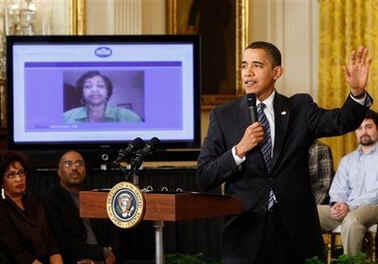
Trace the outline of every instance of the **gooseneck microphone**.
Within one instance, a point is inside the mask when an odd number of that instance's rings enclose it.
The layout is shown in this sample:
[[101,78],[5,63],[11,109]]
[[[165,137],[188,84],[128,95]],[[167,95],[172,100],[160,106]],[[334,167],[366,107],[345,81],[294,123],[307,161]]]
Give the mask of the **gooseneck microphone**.
[[247,96],[247,103],[250,114],[250,116],[252,124],[256,122],[258,122],[257,114],[256,99],[256,94],[252,93],[248,93]]
[[131,167],[134,168],[139,168],[142,163],[146,157],[150,155],[156,150],[160,143],[160,141],[158,138],[154,137],[153,137],[148,144],[144,144],[146,145],[141,149],[137,150],[136,153],[135,157],[131,162]]
[[112,163],[117,164],[118,164],[124,160],[129,161],[132,155],[133,155],[139,150],[144,148],[145,147],[145,143],[140,137],[136,137],[126,148],[119,150],[118,155],[115,161]]

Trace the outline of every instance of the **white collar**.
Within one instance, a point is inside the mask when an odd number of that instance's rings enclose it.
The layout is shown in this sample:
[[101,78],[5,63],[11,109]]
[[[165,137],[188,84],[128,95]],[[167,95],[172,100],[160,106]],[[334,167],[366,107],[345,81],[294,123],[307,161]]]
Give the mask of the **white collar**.
[[378,147],[378,143],[376,142],[369,152],[366,153],[362,151],[362,147],[360,144],[358,147],[358,152],[360,156],[363,155],[364,155],[376,152]]
[[260,103],[264,103],[265,104],[267,109],[269,109],[272,113],[273,111],[273,103],[275,95],[275,90],[273,90],[272,94],[264,100],[262,102],[256,98],[256,103],[257,107]]

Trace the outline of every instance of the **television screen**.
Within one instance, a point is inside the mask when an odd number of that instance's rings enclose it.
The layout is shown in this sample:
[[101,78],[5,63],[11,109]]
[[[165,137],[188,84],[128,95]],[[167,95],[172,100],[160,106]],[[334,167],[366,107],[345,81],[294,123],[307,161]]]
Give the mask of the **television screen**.
[[200,129],[199,40],[197,36],[158,35],[154,36],[11,36],[7,37],[7,57],[9,126],[10,148],[45,147],[55,146],[69,148],[74,143],[76,147],[109,149],[116,145],[128,143],[138,137],[148,141],[153,137],[159,138],[163,148],[189,148],[198,147],[200,143]]

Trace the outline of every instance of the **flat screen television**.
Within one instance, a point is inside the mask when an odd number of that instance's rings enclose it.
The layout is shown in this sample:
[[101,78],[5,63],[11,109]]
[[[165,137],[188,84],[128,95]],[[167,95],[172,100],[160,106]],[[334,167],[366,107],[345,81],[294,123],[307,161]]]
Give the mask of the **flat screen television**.
[[121,36],[7,36],[8,121],[9,148],[19,149],[44,148],[108,149],[127,144],[139,137],[146,141],[154,137],[160,138],[161,147],[171,149],[200,147],[200,53],[198,36],[161,35]]

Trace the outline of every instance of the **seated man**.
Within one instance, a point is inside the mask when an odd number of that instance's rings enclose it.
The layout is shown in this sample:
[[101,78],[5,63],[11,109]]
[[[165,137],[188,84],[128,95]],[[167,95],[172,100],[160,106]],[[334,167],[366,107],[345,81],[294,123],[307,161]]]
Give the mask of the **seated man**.
[[341,224],[341,237],[345,254],[353,256],[358,254],[361,251],[363,238],[369,227],[374,224],[378,223],[378,183],[377,179],[378,173],[378,146],[377,142],[378,138],[378,114],[373,111],[369,110],[360,126],[355,132],[359,146],[355,151],[343,157],[331,186],[330,193],[330,206],[326,205],[319,205],[318,208],[321,227],[325,231],[330,231]]
[[115,263],[115,257],[112,248],[100,245],[90,223],[89,219],[80,218],[79,211],[79,192],[86,176],[86,169],[85,162],[81,154],[75,151],[68,151],[60,158],[58,170],[58,175],[60,179],[60,184],[52,188],[48,193],[46,201],[46,206],[48,218],[65,263],[95,263],[104,263],[108,264]]
[[328,203],[329,199],[329,195],[328,194],[333,175],[334,175],[333,162],[332,154],[331,150],[329,146],[315,139],[309,150],[309,172],[311,179],[311,185],[315,198],[316,204],[324,204]]

